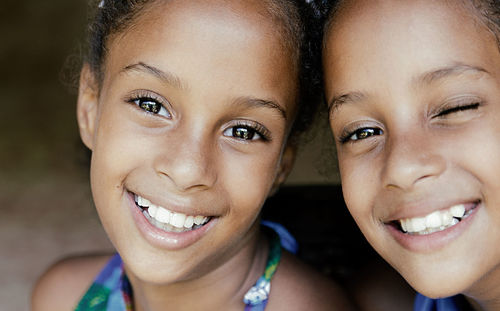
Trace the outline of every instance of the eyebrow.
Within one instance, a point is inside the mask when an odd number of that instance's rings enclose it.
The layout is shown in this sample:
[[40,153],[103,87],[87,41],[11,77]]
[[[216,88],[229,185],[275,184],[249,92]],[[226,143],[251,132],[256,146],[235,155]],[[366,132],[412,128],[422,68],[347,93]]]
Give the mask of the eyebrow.
[[[138,62],[138,63],[127,66],[120,71],[122,72],[135,71],[144,72],[150,74],[171,85],[177,88],[182,89],[186,88],[181,81],[179,77],[172,73],[165,71],[161,70],[158,68],[147,64],[143,62]],[[285,109],[275,102],[271,100],[267,100],[250,97],[239,97],[233,102],[237,105],[239,104],[251,107],[264,107],[273,109],[278,110],[285,120],[287,119],[286,113]]]
[[365,98],[367,96],[363,93],[359,92],[355,91],[356,92],[352,92],[333,97],[328,104],[328,113],[331,117],[331,115],[334,111],[338,110],[339,107],[345,104],[354,102],[359,101]]
[[181,79],[174,74],[170,72],[162,70],[154,66],[147,64],[143,62],[138,62],[138,63],[127,66],[120,71],[124,73],[131,71],[134,71],[146,73],[152,75],[166,83],[171,85],[179,89],[184,89],[185,87],[181,81]]
[[456,64],[454,65],[448,66],[429,71],[417,77],[416,81],[422,84],[430,84],[451,76],[457,76],[469,73],[470,74],[482,74],[486,73],[489,74],[489,72],[481,67],[464,64]]
[[[414,79],[417,83],[422,84],[431,84],[438,81],[451,76],[457,76],[469,73],[470,74],[489,74],[489,72],[483,68],[477,66],[473,66],[464,64],[457,64],[448,66],[432,70],[421,75],[420,75]],[[351,103],[363,100],[366,96],[364,93],[355,91],[337,96],[333,97],[331,101],[328,104],[328,112],[330,116],[341,106],[345,104]]]
[[261,107],[273,109],[279,112],[282,117],[286,120],[287,119],[286,110],[278,104],[275,102],[271,100],[267,100],[250,97],[244,96],[246,97],[240,97],[236,99],[233,103],[233,105],[239,106],[240,105],[252,108],[255,107]]

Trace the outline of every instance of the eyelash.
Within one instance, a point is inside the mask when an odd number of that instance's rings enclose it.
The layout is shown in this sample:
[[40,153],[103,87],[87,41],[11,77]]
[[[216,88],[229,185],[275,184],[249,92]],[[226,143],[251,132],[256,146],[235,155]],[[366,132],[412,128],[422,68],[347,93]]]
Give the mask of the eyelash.
[[[271,136],[269,131],[262,125],[255,122],[249,121],[238,120],[236,124],[224,130],[223,135],[229,137],[233,137],[239,140],[246,141],[258,140],[260,139],[266,142],[271,140]],[[242,134],[246,133],[250,134],[248,138],[237,137],[237,129],[243,129],[247,132],[242,132]]]
[[[139,109],[145,113],[148,114],[156,115],[164,117],[170,119],[172,116],[170,112],[163,103],[167,101],[166,100],[153,93],[145,91],[140,91],[136,94],[134,94],[125,101],[132,104],[133,104]],[[156,111],[151,111],[147,109],[154,109],[153,104],[158,105],[156,108]],[[150,105],[147,104],[150,103]]]
[[440,118],[450,114],[467,110],[474,110],[478,109],[481,104],[481,102],[474,102],[470,103],[471,102],[463,104],[463,103],[452,106],[446,106],[441,109],[434,117],[436,118]]
[[[339,137],[339,141],[343,144],[349,142],[353,142],[365,139],[372,136],[382,135],[384,130],[377,128],[367,127],[363,127],[353,130],[355,131],[347,131]],[[458,104],[454,106],[447,106],[441,109],[433,118],[441,118],[453,113],[459,112],[467,110],[474,110],[478,109],[482,102],[474,102],[472,103],[462,104]],[[363,133],[368,133],[366,137],[362,138],[352,139],[353,135],[360,135]]]
[[[353,131],[347,131],[340,136],[339,139],[340,143],[344,144],[350,142],[355,142],[359,140],[363,140],[369,137],[383,134],[383,130],[378,128],[367,127],[363,127],[361,128],[356,129]],[[368,133],[366,137],[362,138],[353,139],[351,138],[355,135],[360,135],[363,133]]]

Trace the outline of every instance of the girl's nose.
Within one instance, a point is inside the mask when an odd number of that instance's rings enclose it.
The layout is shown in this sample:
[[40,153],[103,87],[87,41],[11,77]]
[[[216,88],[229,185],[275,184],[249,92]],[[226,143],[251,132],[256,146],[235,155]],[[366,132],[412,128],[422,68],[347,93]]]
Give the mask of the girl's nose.
[[439,146],[431,138],[427,133],[418,133],[414,133],[392,137],[386,142],[385,151],[384,167],[382,177],[385,188],[397,188],[403,190],[411,190],[415,185],[429,181],[441,175],[446,170],[446,162],[443,156],[439,152]]
[[202,137],[191,134],[189,135],[180,135],[178,139],[171,137],[167,139],[161,153],[159,153],[154,167],[160,176],[166,178],[174,185],[177,190],[182,192],[207,189],[211,188],[214,184],[216,180],[216,156],[217,152],[215,143],[211,143]]

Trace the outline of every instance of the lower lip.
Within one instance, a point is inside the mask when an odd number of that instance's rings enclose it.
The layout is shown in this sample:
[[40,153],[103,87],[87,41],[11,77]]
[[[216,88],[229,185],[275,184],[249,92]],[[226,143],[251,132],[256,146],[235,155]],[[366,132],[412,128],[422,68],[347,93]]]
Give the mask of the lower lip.
[[391,225],[385,225],[385,226],[398,243],[410,251],[423,253],[435,251],[446,246],[461,235],[469,227],[473,220],[475,215],[481,206],[481,203],[474,208],[468,216],[455,225],[444,230],[425,235],[413,235],[405,233]]
[[168,232],[160,229],[152,225],[145,217],[142,211],[135,203],[134,196],[132,193],[128,192],[127,197],[134,221],[142,236],[153,246],[169,250],[179,250],[188,247],[203,238],[207,233],[216,223],[218,219],[213,216],[210,221],[200,228],[184,232]]

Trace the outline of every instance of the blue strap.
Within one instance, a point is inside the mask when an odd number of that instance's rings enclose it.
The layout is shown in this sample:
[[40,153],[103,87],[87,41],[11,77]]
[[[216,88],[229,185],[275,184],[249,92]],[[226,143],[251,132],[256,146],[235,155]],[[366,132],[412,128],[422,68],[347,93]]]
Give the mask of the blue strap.
[[430,298],[418,293],[417,294],[414,303],[414,311],[461,311],[457,303],[457,296],[435,299]]
[[280,242],[282,247],[289,252],[293,254],[297,254],[299,247],[297,242],[290,232],[283,226],[281,224],[274,222],[265,220],[261,220],[261,225],[263,225],[272,229],[277,233],[280,238]]

